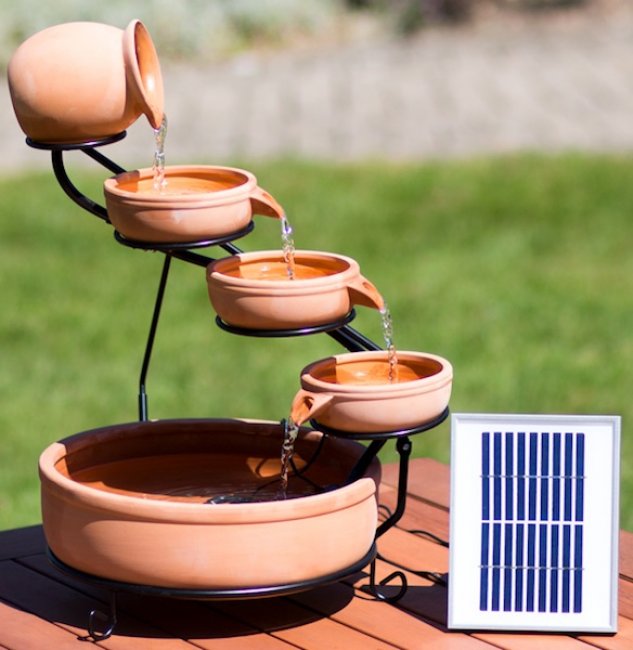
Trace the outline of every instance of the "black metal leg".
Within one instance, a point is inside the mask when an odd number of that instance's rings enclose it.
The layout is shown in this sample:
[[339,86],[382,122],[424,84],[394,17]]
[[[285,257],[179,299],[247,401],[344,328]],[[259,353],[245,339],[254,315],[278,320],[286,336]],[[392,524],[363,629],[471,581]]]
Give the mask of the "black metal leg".
[[164,261],[163,268],[156,297],[153,315],[146,345],[142,366],[139,382],[139,421],[148,421],[148,403],[146,391],[146,380],[154,342],[162,305],[165,289],[167,283],[170,267],[171,259],[171,255],[166,254]]
[[404,437],[398,438],[396,446],[400,458],[397,503],[396,508],[393,514],[378,527],[376,533],[376,539],[396,524],[400,519],[404,513],[406,505],[408,474],[409,459],[411,452],[412,444],[408,437]]
[[[374,559],[370,566],[370,582],[364,589],[379,600],[390,603],[394,603],[404,596],[408,588],[408,583],[405,575],[402,571],[396,570],[384,578],[377,585],[376,580],[376,559]],[[400,579],[400,586],[398,590],[391,595],[387,595],[385,592],[380,590],[380,587],[386,587],[395,579]]]
[[88,634],[86,637],[81,637],[82,640],[89,640],[97,642],[109,638],[113,633],[117,623],[117,595],[115,591],[110,592],[109,611],[104,612],[96,608],[90,611],[87,628]]

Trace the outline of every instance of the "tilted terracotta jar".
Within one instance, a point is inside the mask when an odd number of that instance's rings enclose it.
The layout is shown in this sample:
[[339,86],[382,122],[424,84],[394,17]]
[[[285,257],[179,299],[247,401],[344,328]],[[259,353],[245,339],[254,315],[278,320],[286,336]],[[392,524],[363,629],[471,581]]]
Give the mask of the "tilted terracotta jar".
[[118,232],[131,240],[160,243],[173,242],[189,242],[215,238],[234,233],[246,227],[254,214],[281,218],[284,210],[271,195],[258,186],[256,176],[245,170],[226,167],[198,165],[166,166],[164,188],[157,190],[153,188],[154,176],[152,167],[123,173],[108,179],[104,182],[104,192],[109,219]]
[[[362,478],[347,484],[349,474],[365,449],[358,443],[326,437],[315,431],[302,430],[295,444],[295,467],[305,474],[308,496],[249,502],[208,502],[208,496],[247,492],[255,495],[278,479],[283,429],[279,423],[228,420],[167,420],[116,425],[81,433],[47,447],[40,458],[43,525],[48,546],[61,561],[82,572],[121,582],[181,589],[234,589],[275,586],[323,578],[361,561],[372,549],[377,521],[376,487],[380,480],[380,466],[376,458]],[[302,495],[304,478],[292,475],[288,486]],[[325,489],[312,495],[313,482]]]
[[361,305],[380,310],[384,307],[384,301],[375,286],[361,274],[358,263],[349,257],[324,252],[300,250],[295,251],[294,279],[289,279],[287,269],[281,250],[238,254],[212,262],[207,268],[208,294],[213,307],[222,320],[231,325],[251,329],[267,329],[278,330],[299,328],[329,324],[346,316],[354,305]]
[[314,417],[324,426],[352,433],[392,432],[413,428],[424,424],[439,416],[447,407],[451,393],[453,373],[452,365],[444,358],[428,353],[405,351],[397,351],[398,365],[396,371],[397,381],[390,382],[388,354],[385,350],[345,353],[313,362],[301,371],[301,388],[294,398],[290,416],[299,425]]
[[47,143],[81,143],[118,134],[130,126],[140,115],[145,114],[154,129],[161,125],[164,109],[163,81],[157,54],[149,32],[139,20],[132,20],[125,30],[99,23],[85,22],[71,22],[49,27],[33,35],[21,44],[11,58],[8,68],[8,81],[15,114],[22,129],[31,140]]

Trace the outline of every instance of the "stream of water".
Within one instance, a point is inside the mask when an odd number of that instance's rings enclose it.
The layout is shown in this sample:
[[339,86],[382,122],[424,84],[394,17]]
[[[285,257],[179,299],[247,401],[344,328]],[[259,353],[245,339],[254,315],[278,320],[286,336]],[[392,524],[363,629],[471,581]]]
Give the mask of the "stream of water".
[[285,214],[281,218],[281,233],[283,257],[286,264],[288,277],[291,281],[295,279],[295,247],[293,237],[293,229],[288,220]]
[[386,304],[380,311],[382,322],[382,328],[385,345],[388,355],[388,360],[389,368],[388,375],[389,383],[397,382],[397,367],[398,363],[397,352],[393,340],[393,326],[391,314]]
[[153,171],[153,190],[159,193],[165,190],[167,183],[165,175],[165,142],[167,131],[167,119],[165,115],[159,128],[153,129],[155,146],[154,144]]

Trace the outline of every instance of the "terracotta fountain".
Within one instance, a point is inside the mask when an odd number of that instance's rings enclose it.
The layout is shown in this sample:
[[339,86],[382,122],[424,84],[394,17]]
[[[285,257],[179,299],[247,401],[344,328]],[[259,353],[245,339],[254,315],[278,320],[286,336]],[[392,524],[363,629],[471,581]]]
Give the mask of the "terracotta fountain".
[[[139,420],[79,433],[50,445],[40,457],[43,524],[51,561],[61,570],[111,590],[111,609],[104,628],[97,628],[95,611],[89,616],[89,636],[98,641],[114,631],[116,592],[129,591],[179,598],[249,598],[291,593],[334,581],[370,565],[370,591],[378,599],[393,600],[403,595],[407,582],[400,571],[401,589],[392,597],[385,596],[375,581],[376,540],[399,520],[404,509],[411,435],[435,427],[446,418],[452,383],[452,364],[435,354],[399,351],[394,373],[394,356],[349,326],[358,305],[386,313],[384,299],[352,258],[321,251],[293,250],[291,266],[287,249],[244,253],[233,243],[253,229],[253,215],[270,216],[288,226],[283,208],[247,170],[212,165],[164,166],[162,182],[156,185],[156,167],[126,171],[97,150],[124,137],[124,130],[143,114],[155,132],[164,125],[163,84],[156,51],[146,26],[134,19],[125,30],[92,23],[74,23],[48,28],[24,41],[9,64],[9,85],[16,115],[30,146],[51,151],[54,172],[65,193],[82,207],[113,226],[116,240],[127,247],[163,252],[164,261],[139,381]],[[249,421],[237,418],[149,421],[145,382],[172,258],[205,268],[210,302],[222,329],[245,336],[298,336],[324,332],[349,351],[311,363],[301,372],[299,392],[288,396],[289,420]],[[104,182],[105,208],[80,193],[66,174],[63,154],[77,148],[114,174]],[[400,457],[398,504],[395,512],[378,525],[379,448],[393,439]],[[195,251],[212,246],[222,253],[216,260]],[[366,447],[353,439],[371,441]]]

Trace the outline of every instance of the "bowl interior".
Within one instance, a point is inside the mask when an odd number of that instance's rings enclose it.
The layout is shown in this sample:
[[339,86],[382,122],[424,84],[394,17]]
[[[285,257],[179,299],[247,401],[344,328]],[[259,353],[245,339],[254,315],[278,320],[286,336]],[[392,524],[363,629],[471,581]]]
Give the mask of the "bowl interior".
[[219,192],[240,187],[248,182],[247,176],[235,170],[212,169],[188,169],[184,170],[166,167],[165,172],[166,184],[158,193],[153,186],[153,175],[151,171],[125,173],[114,179],[113,187],[120,192],[133,194],[176,195],[198,194]]
[[396,383],[404,383],[428,378],[438,374],[443,368],[442,363],[434,359],[426,357],[413,358],[399,357],[396,369],[395,381],[390,381],[390,366],[386,351],[384,358],[360,359],[337,359],[333,357],[314,367],[309,373],[316,379],[330,384],[365,385],[386,385]]
[[[94,489],[141,498],[196,503],[243,503],[275,500],[284,497],[280,491],[281,447],[284,433],[280,424],[235,429],[229,426],[213,430],[177,428],[157,433],[149,431],[141,435],[117,436],[69,450],[55,464],[56,470],[72,480]],[[321,433],[302,430],[295,443],[294,468],[290,472],[285,498],[308,496],[343,485],[360,452],[335,440],[326,439],[321,447]]]
[[[214,270],[226,276],[251,280],[273,281],[288,280],[288,267],[286,262],[281,255],[252,259],[240,257],[229,258],[222,260],[216,265]],[[333,257],[325,257],[304,255],[296,252],[294,260],[294,281],[326,277],[346,271],[351,266],[345,260]]]

